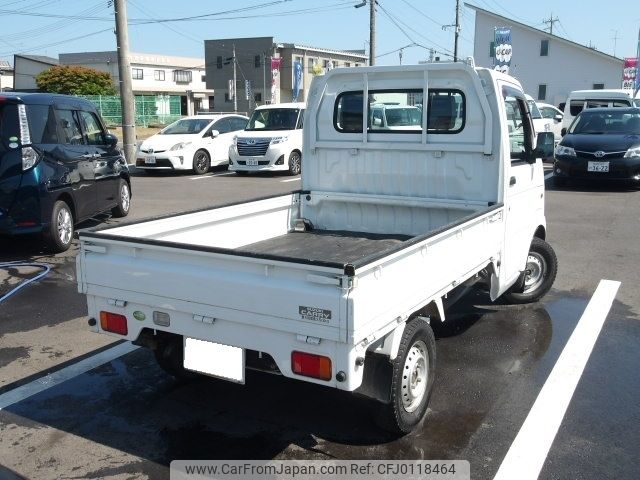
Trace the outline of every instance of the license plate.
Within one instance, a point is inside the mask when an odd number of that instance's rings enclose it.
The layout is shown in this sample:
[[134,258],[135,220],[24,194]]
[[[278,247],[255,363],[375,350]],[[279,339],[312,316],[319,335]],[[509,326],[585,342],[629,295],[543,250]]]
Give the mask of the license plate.
[[154,156],[149,156],[145,158],[145,164],[155,164],[156,162],[156,157]]
[[257,166],[258,164],[258,160],[252,159],[246,161],[246,165],[251,166]]
[[609,172],[609,162],[603,162],[589,161],[588,164],[588,169],[586,169],[590,172]]
[[184,368],[193,371],[235,382],[245,384],[245,351],[241,348],[185,337],[184,346]]

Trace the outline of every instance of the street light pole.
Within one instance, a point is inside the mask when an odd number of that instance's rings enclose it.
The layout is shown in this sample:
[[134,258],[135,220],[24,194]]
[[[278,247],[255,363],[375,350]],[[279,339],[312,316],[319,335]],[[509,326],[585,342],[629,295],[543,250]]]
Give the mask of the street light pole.
[[370,26],[369,51],[369,65],[375,65],[375,49],[376,29],[375,8],[376,0],[362,0],[360,4],[353,6],[356,8],[361,8],[369,3],[370,9],[369,28]]

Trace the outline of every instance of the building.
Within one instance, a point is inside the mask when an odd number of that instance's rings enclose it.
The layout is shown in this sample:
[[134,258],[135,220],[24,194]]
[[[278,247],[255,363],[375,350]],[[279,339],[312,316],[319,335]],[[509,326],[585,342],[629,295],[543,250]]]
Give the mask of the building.
[[[328,68],[360,66],[368,64],[368,57],[363,50],[345,51],[319,48],[287,43],[276,43],[273,37],[255,37],[211,40],[205,40],[205,57],[207,88],[217,91],[213,111],[234,111],[233,87],[234,69],[234,51],[235,55],[237,110],[247,112],[261,104],[291,102],[295,98],[294,87],[298,94],[297,101],[306,101],[306,95],[313,76],[324,73]],[[298,68],[298,81],[296,81],[296,68]]]
[[36,55],[30,55],[14,54],[14,90],[21,92],[37,92],[38,88],[36,82],[36,78],[39,74],[53,66],[58,65],[58,60],[51,57]]
[[464,4],[475,11],[474,58],[477,66],[492,68],[494,61],[494,32],[496,28],[510,27],[511,31],[512,57],[509,73],[520,81],[524,89],[537,100],[556,105],[565,101],[570,91],[582,89],[622,88],[623,60],[588,47],[521,23],[469,4]]
[[[177,95],[181,97],[181,115],[192,115],[197,112],[209,110],[210,98],[213,98],[213,90],[206,89],[204,61],[200,58],[179,57],[156,54],[131,53],[130,58],[133,91],[134,95],[171,96]],[[79,65],[110,73],[114,81],[114,85],[118,88],[119,78],[118,60],[116,51],[98,52],[68,53],[59,55],[61,65]]]
[[10,63],[6,61],[0,61],[0,92],[5,91],[9,91],[13,90],[14,80],[14,70]]

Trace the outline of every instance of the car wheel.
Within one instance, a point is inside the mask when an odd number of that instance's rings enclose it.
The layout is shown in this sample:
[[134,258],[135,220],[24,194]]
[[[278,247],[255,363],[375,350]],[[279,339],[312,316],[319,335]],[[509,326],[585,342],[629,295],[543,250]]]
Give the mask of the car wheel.
[[528,255],[524,275],[524,281],[518,282],[502,296],[508,302],[514,304],[519,304],[536,302],[546,294],[552,286],[557,274],[558,267],[556,254],[551,246],[541,238],[534,237]]
[[208,152],[204,150],[199,150],[194,154],[193,163],[193,169],[196,174],[201,175],[205,174],[209,171],[210,167],[210,158]]
[[289,175],[299,175],[301,172],[301,154],[297,151],[292,151],[289,157]]
[[68,205],[65,201],[57,200],[53,207],[49,226],[48,230],[45,234],[45,243],[49,249],[57,253],[67,251],[72,242],[74,231],[74,221],[72,213]]
[[377,413],[376,421],[382,428],[395,434],[406,434],[415,428],[421,421],[426,411],[433,388],[435,373],[435,338],[429,323],[421,317],[417,317],[407,324],[402,337],[397,355],[393,362],[393,374],[391,382],[391,402],[387,404],[381,404]]
[[567,182],[567,179],[563,177],[555,176],[553,176],[553,181],[554,185],[558,187],[562,187],[566,186]]
[[130,207],[131,194],[129,185],[127,181],[123,179],[119,179],[118,196],[118,204],[111,210],[113,217],[124,217],[128,215]]
[[198,374],[185,369],[183,365],[184,351],[183,337],[179,335],[173,335],[168,339],[164,340],[158,344],[154,351],[155,358],[159,366],[167,373],[179,379],[188,380],[196,378]]

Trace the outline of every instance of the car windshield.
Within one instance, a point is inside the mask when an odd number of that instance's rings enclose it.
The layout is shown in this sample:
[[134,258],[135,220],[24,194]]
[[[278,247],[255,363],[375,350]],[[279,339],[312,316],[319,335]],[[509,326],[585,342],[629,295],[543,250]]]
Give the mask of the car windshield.
[[640,112],[631,113],[622,111],[614,112],[593,112],[583,111],[575,120],[569,129],[569,133],[578,134],[610,134],[633,135],[640,135]]
[[386,110],[386,118],[388,126],[406,126],[421,125],[421,111],[417,108],[394,108]]
[[542,115],[534,100],[527,100],[528,105],[533,119],[538,119],[542,118]]
[[263,109],[254,111],[249,121],[245,130],[295,130],[298,118],[299,109],[287,108],[273,108],[271,109]]
[[197,134],[201,132],[213,121],[209,119],[181,119],[168,126],[159,132],[159,134],[164,135],[191,134]]

